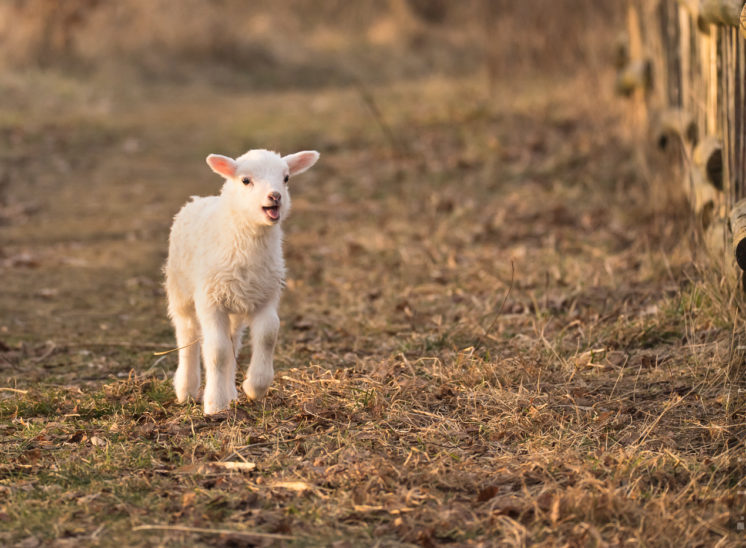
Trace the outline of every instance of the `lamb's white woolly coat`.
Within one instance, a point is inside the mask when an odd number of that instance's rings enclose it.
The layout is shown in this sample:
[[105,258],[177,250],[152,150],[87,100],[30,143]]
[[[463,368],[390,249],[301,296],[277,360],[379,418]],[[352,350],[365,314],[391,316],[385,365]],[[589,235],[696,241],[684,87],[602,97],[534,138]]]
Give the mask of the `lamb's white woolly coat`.
[[170,316],[174,324],[179,352],[179,365],[174,377],[174,386],[179,401],[198,396],[200,384],[200,347],[205,369],[204,409],[206,413],[220,412],[237,396],[235,381],[236,357],[240,348],[244,327],[251,325],[252,356],[243,389],[251,399],[263,397],[273,378],[272,358],[279,325],[277,310],[285,274],[282,246],[283,236],[281,224],[291,208],[287,177],[303,172],[318,160],[318,152],[306,151],[283,157],[267,150],[253,150],[234,160],[225,156],[211,155],[206,159],[211,168],[226,179],[219,196],[194,197],[175,216],[170,235],[168,259],[165,266],[166,284]]
[[279,296],[284,278],[285,270],[282,248],[283,235],[281,226],[256,227],[242,218],[241,211],[234,211],[230,202],[222,196],[192,197],[192,201],[184,206],[175,217],[169,244],[169,254],[166,271],[170,299],[169,304],[171,315],[185,312],[193,307],[194,296],[198,290],[208,299],[229,313],[249,316]]

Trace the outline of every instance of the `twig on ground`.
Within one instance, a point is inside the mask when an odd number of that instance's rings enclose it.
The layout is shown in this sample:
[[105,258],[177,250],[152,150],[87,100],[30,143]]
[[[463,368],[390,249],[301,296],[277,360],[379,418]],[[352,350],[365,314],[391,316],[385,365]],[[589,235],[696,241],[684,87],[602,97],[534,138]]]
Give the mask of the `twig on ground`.
[[48,347],[45,352],[41,355],[30,360],[33,362],[36,363],[42,362],[53,354],[58,347],[56,346],[54,342],[50,341],[49,340]]
[[202,339],[200,338],[199,338],[186,345],[176,348],[171,349],[166,351],[154,352],[153,355],[156,356],[162,356],[182,349],[187,348],[197,343]]
[[10,392],[14,393],[23,394],[27,394],[28,390],[17,389],[5,387],[0,387],[0,391]]
[[164,344],[152,343],[144,343],[120,341],[106,341],[102,342],[65,342],[56,347],[60,349],[65,348],[75,348],[98,347],[113,347],[151,349],[163,348]]
[[298,538],[293,536],[273,533],[269,533],[246,531],[223,529],[216,529],[193,527],[174,525],[156,525],[142,525],[134,527],[132,531],[142,531],[146,530],[161,531],[167,531],[191,533],[203,534],[224,535],[285,540],[294,540]]

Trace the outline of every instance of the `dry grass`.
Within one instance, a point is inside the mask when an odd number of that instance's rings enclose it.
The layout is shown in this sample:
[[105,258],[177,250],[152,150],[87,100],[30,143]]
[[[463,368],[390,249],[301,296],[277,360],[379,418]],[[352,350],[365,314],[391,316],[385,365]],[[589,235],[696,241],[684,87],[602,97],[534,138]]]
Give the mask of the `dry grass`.
[[[0,140],[9,175],[2,208],[0,358],[0,401],[0,539],[7,544],[92,545],[505,545],[739,545],[744,498],[744,384],[736,372],[742,361],[742,299],[689,253],[689,222],[675,205],[649,203],[647,183],[638,175],[618,104],[602,90],[612,87],[605,73],[592,89],[584,78],[501,83],[495,100],[486,101],[483,83],[434,79],[372,88],[369,95],[397,140],[394,149],[356,88],[252,94],[164,84],[142,91],[92,87],[48,73],[0,83],[16,108],[0,110]],[[170,217],[190,194],[215,192],[218,184],[202,163],[206,152],[236,153],[259,144],[287,151],[314,145],[322,151],[321,163],[293,188],[294,212],[287,224],[288,290],[284,296],[276,382],[263,404],[241,401],[222,417],[205,418],[197,405],[176,405],[168,378],[175,366],[175,356],[152,357],[153,349],[173,346],[159,277]],[[23,103],[30,88],[39,95],[33,105]]]

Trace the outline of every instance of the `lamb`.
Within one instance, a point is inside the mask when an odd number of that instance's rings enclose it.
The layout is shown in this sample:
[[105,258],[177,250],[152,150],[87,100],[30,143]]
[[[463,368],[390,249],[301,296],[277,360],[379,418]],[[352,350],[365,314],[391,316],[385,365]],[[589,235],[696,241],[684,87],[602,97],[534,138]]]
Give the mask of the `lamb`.
[[262,399],[274,378],[273,355],[280,323],[277,311],[285,273],[282,245],[283,236],[281,224],[290,211],[289,178],[305,171],[314,165],[320,156],[317,151],[304,151],[285,156],[266,150],[251,150],[235,159],[215,154],[209,155],[206,160],[211,169],[226,179],[219,196],[194,197],[176,214],[170,233],[168,258],[164,269],[169,315],[174,326],[179,350],[179,361],[173,382],[178,401],[183,402],[190,396],[197,400],[200,387],[200,345],[205,369],[204,414],[215,414],[227,408],[238,396],[235,383],[236,361],[245,327],[250,324],[252,355],[243,388],[249,399]]

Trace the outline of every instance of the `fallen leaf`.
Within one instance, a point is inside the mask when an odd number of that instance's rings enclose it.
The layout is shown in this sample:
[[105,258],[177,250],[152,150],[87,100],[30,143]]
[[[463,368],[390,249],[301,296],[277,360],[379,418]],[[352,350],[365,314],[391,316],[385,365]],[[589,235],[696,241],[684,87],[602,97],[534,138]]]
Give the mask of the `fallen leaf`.
[[40,288],[34,295],[43,299],[52,299],[59,295],[59,290],[55,288]]
[[190,506],[192,506],[193,503],[196,498],[196,493],[192,492],[187,492],[189,493],[185,493],[182,497],[182,501],[181,502],[182,508],[186,508]]
[[91,444],[99,447],[106,446],[107,444],[106,440],[100,437],[93,435],[90,439]]
[[76,432],[71,435],[67,441],[69,442],[76,443],[83,441],[86,437],[85,431],[81,430],[77,430]]
[[215,462],[210,464],[210,466],[221,468],[228,470],[237,471],[248,471],[256,469],[256,463],[252,462]]
[[495,515],[507,515],[511,517],[519,517],[524,511],[526,509],[524,504],[515,496],[502,496],[490,503],[492,510]]
[[485,488],[479,491],[477,498],[478,502],[484,502],[491,499],[497,495],[499,491],[499,487],[494,485]]
[[41,456],[41,450],[37,448],[33,448],[24,452],[19,460],[25,464],[33,464],[37,462]]
[[195,463],[184,465],[173,471],[178,474],[190,474],[201,475],[220,474],[226,471],[237,471],[246,472],[256,469],[256,464],[252,462],[209,462],[207,463]]
[[76,499],[76,504],[80,505],[84,505],[89,503],[100,496],[100,493],[95,493],[88,495],[82,496]]
[[314,487],[309,484],[305,482],[299,481],[279,481],[271,484],[272,487],[278,488],[282,488],[294,491],[301,492],[312,489]]

